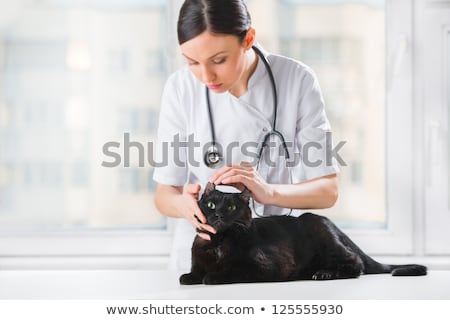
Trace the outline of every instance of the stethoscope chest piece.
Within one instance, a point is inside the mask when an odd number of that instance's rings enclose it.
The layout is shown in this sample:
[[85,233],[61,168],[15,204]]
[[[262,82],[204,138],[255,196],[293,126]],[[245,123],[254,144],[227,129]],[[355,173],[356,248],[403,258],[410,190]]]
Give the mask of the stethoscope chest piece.
[[207,150],[204,156],[204,163],[210,168],[215,168],[221,165],[223,160],[223,158],[217,147],[215,145],[211,145]]

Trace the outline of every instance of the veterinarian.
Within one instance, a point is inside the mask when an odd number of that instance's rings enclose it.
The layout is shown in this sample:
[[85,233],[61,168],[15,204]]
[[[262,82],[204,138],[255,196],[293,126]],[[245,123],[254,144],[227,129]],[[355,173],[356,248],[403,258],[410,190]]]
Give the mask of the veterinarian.
[[[158,131],[158,162],[163,164],[155,168],[154,179],[157,183],[155,203],[160,212],[169,217],[179,218],[175,232],[172,266],[177,269],[188,269],[190,265],[190,249],[196,229],[215,233],[198,207],[197,201],[208,180],[218,185],[231,185],[240,190],[247,188],[251,191],[254,214],[265,215],[290,213],[284,208],[303,209],[326,208],[334,205],[338,195],[337,164],[329,155],[331,131],[318,81],[312,70],[301,62],[265,51],[256,41],[256,31],[251,25],[251,19],[243,0],[186,0],[180,10],[178,22],[178,37],[181,53],[188,64],[169,77],[163,92]],[[205,239],[210,239],[207,233],[199,233]]]

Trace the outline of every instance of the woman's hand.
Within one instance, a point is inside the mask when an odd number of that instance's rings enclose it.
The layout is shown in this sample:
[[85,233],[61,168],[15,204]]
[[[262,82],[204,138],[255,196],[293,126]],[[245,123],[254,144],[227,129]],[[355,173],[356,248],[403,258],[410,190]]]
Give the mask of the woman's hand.
[[222,168],[211,177],[210,182],[217,185],[221,184],[233,186],[242,191],[246,188],[250,191],[253,199],[262,204],[269,204],[274,195],[274,191],[270,184],[269,184],[261,177],[253,166],[249,162],[243,161],[239,164],[233,165]]
[[198,206],[197,202],[198,200],[198,194],[201,188],[199,184],[189,184],[183,187],[158,184],[157,187],[155,197],[155,204],[158,210],[163,214],[170,217],[181,218],[185,218],[197,231],[200,237],[206,240],[210,240],[210,236],[206,233],[201,232],[201,230],[215,234],[216,230],[212,227],[206,224],[206,218]]
[[268,184],[257,172],[255,168],[251,166],[249,162],[242,162],[238,165],[234,165],[223,168],[213,175],[209,182],[220,184],[232,185],[242,191],[246,188],[250,191],[253,199],[258,202],[264,205],[271,205],[286,208],[311,209],[317,209],[330,208],[336,203],[338,196],[338,181],[337,174],[332,174],[293,184]]
[[206,233],[200,232],[203,230],[215,234],[216,230],[211,226],[205,223],[207,222],[206,218],[198,206],[198,202],[197,204],[199,194],[198,194],[201,189],[201,186],[197,184],[188,184],[183,188],[183,192],[182,196],[184,200],[185,206],[185,210],[181,211],[184,218],[188,220],[197,231],[197,234],[202,238],[206,240],[211,240],[210,236]]

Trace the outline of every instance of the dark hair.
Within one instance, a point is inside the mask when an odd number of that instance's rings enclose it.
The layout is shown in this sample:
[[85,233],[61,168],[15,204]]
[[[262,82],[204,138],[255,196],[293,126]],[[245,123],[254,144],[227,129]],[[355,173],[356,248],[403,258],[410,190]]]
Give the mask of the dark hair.
[[183,4],[180,10],[177,29],[178,37],[178,41],[180,45],[192,39],[205,31],[209,31],[213,33],[234,35],[238,37],[239,41],[243,40],[248,30],[251,26],[251,17],[243,0],[186,0]]

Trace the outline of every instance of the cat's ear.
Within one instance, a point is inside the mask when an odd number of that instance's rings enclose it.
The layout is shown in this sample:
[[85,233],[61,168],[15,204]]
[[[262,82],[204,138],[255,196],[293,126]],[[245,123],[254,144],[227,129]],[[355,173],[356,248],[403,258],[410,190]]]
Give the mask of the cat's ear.
[[211,194],[214,191],[216,187],[214,183],[208,182],[206,186],[205,187],[204,194],[207,195]]
[[251,195],[251,193],[249,189],[245,188],[240,194],[240,198],[246,203],[248,203],[250,199]]

